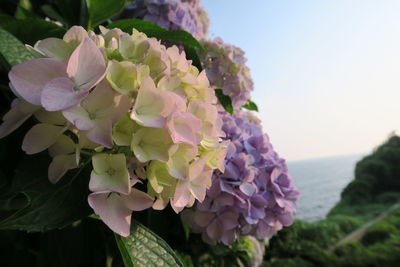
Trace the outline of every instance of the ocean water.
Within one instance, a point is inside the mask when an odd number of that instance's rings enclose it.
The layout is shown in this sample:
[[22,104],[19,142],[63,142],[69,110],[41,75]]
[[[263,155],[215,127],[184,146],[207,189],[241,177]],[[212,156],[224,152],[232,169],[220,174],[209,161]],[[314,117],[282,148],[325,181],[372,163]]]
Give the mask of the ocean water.
[[298,207],[297,218],[303,220],[311,222],[325,218],[330,209],[339,201],[341,192],[352,179],[353,181],[355,164],[363,157],[363,154],[349,155],[289,162],[288,163],[289,172],[293,176],[295,184],[300,191],[301,196],[297,203]]

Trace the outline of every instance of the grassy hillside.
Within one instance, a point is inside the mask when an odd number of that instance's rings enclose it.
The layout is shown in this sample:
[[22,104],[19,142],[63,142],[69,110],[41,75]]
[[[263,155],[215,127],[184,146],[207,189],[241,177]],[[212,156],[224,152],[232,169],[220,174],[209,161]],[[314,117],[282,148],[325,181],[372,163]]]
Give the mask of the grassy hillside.
[[396,209],[387,216],[363,232],[360,240],[351,241],[338,246],[335,245],[347,235],[378,216],[400,200],[400,137],[392,136],[383,144],[377,148],[374,152],[357,163],[354,180],[343,190],[340,202],[331,210],[326,219],[313,223],[298,221],[291,227],[283,230],[271,240],[266,250],[267,252],[264,262],[264,266],[399,266],[400,262],[400,208]]

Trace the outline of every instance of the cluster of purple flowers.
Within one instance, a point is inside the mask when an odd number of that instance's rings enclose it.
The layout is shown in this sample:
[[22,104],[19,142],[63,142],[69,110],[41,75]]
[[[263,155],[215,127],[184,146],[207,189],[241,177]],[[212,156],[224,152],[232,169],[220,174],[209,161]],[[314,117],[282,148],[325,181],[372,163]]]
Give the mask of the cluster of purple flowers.
[[193,209],[185,211],[182,215],[183,220],[187,222],[194,232],[201,233],[204,241],[213,244],[220,241],[226,244],[230,244],[242,235],[250,235],[260,238],[269,238],[283,227],[292,224],[296,207],[295,203],[299,194],[293,185],[292,179],[289,175],[285,161],[274,151],[267,135],[263,133],[260,123],[250,112],[238,111],[233,115],[223,114],[223,130],[226,135],[225,139],[231,141],[225,160],[225,172],[214,172],[212,186],[207,192],[206,198],[202,203],[197,202]]
[[250,94],[253,89],[253,83],[249,69],[246,65],[247,60],[244,55],[244,51],[237,47],[223,42],[222,38],[216,38],[213,40],[205,40],[202,42],[207,52],[202,54],[203,65],[207,73],[210,83],[213,87],[222,89],[224,94],[230,97],[234,108],[239,110],[250,98]]
[[208,23],[209,23],[207,14],[200,5],[200,0],[137,0],[126,6],[119,18],[140,18],[154,23],[168,30],[184,30],[192,34],[195,38],[200,39],[204,38],[208,30]]

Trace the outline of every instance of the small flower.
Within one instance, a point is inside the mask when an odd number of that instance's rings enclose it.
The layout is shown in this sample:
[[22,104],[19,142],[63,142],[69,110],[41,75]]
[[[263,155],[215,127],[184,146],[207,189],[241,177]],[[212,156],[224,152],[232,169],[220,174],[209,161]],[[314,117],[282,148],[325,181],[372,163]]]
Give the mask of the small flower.
[[161,128],[164,127],[167,117],[171,115],[173,111],[177,108],[181,110],[184,110],[186,106],[183,99],[179,96],[173,93],[157,89],[152,79],[148,75],[143,81],[139,91],[131,114],[131,118],[138,122],[141,125],[149,127]]
[[116,233],[125,237],[130,235],[130,227],[132,211],[140,211],[151,207],[154,200],[147,194],[134,188],[132,188],[130,193],[126,195],[107,191],[91,193],[88,197],[89,204],[93,209],[96,214],[100,216],[101,220]]
[[126,164],[126,159],[124,154],[107,154],[102,153],[94,155],[92,158],[93,168],[90,179],[89,188],[92,191],[110,191],[119,193],[127,195],[130,191],[130,178],[128,170]]
[[157,160],[167,162],[173,145],[172,140],[167,130],[163,129],[151,128],[141,128],[134,134],[132,139],[131,148],[137,158],[141,162],[146,162],[152,160]]
[[61,135],[53,145],[49,147],[49,154],[53,159],[49,166],[48,173],[49,181],[53,183],[57,183],[64,175],[67,171],[78,167],[79,159],[76,154],[77,150],[77,146],[70,138],[65,135]]
[[144,78],[150,74],[150,71],[148,65],[136,65],[128,61],[119,62],[115,61],[110,61],[108,66],[107,79],[112,87],[114,89],[122,94],[128,94],[133,95],[139,88]]
[[17,98],[12,102],[12,106],[10,110],[3,116],[3,122],[0,126],[0,139],[8,135],[20,126],[30,117],[38,110],[41,108],[31,104],[25,101]]
[[95,44],[90,38],[86,38],[77,46],[69,59],[67,64],[52,58],[38,58],[27,61],[17,65],[12,68],[9,74],[11,84],[17,93],[26,101],[34,105],[40,105],[49,111],[53,111],[64,110],[77,104],[86,97],[90,89],[98,83],[104,75],[106,70],[104,58],[102,54]]
[[63,114],[78,130],[87,131],[87,137],[94,142],[109,148],[113,147],[112,138],[112,127],[130,108],[131,103],[129,98],[122,96],[116,96],[106,81],[103,81],[89,94],[87,98],[83,100],[80,104],[64,111]]
[[222,89],[224,94],[231,98],[233,107],[237,110],[247,102],[250,97],[250,93],[253,89],[253,82],[248,68],[245,64],[247,60],[244,56],[244,52],[239,48],[223,42],[222,38],[214,38],[216,39],[202,41],[202,43],[208,52],[201,55],[203,64],[212,87]]

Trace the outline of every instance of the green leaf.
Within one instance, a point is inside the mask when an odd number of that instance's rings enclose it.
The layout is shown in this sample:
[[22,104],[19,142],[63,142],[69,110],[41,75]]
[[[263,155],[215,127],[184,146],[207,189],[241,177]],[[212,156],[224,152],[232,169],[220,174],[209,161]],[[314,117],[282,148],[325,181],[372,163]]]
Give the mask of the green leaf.
[[131,227],[131,235],[128,237],[122,237],[118,235],[115,235],[116,241],[126,267],[147,266],[145,267],[183,266],[182,262],[169,245],[162,239],[138,222],[134,220]]
[[40,7],[42,8],[41,9],[44,14],[50,18],[63,24],[63,25],[67,25],[68,24],[60,14],[50,5],[44,5]]
[[0,28],[0,44],[1,64],[6,70],[7,66],[7,62],[9,64],[8,68],[11,66],[18,64],[22,62],[33,58],[31,54],[25,47],[18,39],[8,32]]
[[[14,199],[18,200],[17,204],[21,202],[23,207],[12,212],[1,212],[0,229],[5,230],[45,231],[57,228],[62,228],[72,223],[89,215],[91,211],[87,203],[88,187],[88,179],[91,169],[87,163],[79,169],[70,171],[55,185],[49,182],[47,176],[47,170],[51,159],[43,153],[35,156],[27,156],[17,167],[7,199]],[[21,196],[25,196],[26,202],[21,199]]]
[[249,99],[246,104],[241,107],[249,110],[256,111],[258,112],[259,110],[258,111],[258,106],[253,101]]
[[75,25],[79,25],[85,28],[87,27],[88,22],[88,18],[86,1],[84,0],[53,0],[56,6],[58,11],[62,17],[66,27],[69,28]]
[[223,89],[215,89],[215,93],[220,103],[228,113],[233,114],[233,109],[232,102],[229,96],[225,95],[222,90]]
[[27,44],[33,45],[39,40],[44,39],[50,37],[62,38],[66,31],[65,29],[51,22],[46,21],[41,19],[26,19],[20,20],[7,21],[3,23],[0,22],[0,27],[12,34],[19,39],[22,43]]
[[195,47],[191,46],[185,46],[185,50],[186,56],[187,59],[192,60],[192,65],[194,65],[200,72],[203,68],[202,67],[201,61],[199,57]]
[[201,63],[196,50],[205,51],[205,49],[200,42],[196,39],[189,33],[185,31],[181,30],[175,31],[170,31],[163,28],[157,25],[147,21],[138,19],[125,19],[123,20],[115,21],[106,27],[110,29],[115,28],[119,28],[123,31],[130,33],[133,28],[141,32],[143,32],[149,37],[153,37],[163,41],[167,41],[179,43],[183,44],[185,48],[186,55],[189,60],[192,60],[192,64],[197,67],[201,72],[202,68]]
[[89,16],[89,29],[91,29],[111,18],[121,12],[125,6],[126,2],[125,0],[86,0]]

